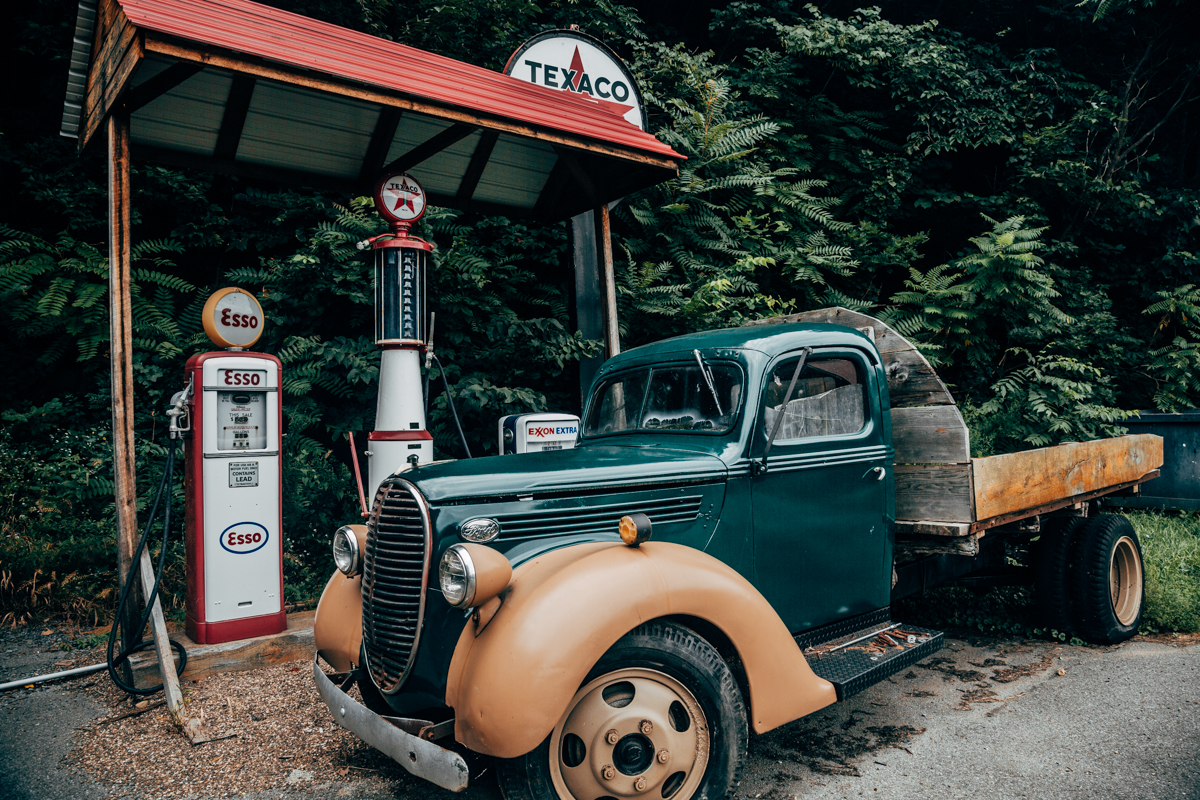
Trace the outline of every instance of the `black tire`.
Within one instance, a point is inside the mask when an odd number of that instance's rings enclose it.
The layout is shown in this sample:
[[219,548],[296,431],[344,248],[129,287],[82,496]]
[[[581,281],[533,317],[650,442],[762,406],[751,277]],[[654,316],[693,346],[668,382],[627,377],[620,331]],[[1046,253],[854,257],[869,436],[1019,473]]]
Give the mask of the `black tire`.
[[[643,625],[619,639],[593,667],[557,727],[538,747],[521,758],[498,760],[498,781],[504,800],[591,800],[618,793],[612,790],[595,792],[595,796],[576,797],[566,784],[619,786],[622,797],[674,800],[720,800],[733,795],[739,783],[748,743],[747,717],[744,703],[729,668],[711,644],[686,627],[668,622],[654,622]],[[614,776],[606,780],[593,766],[587,748],[608,746],[596,736],[590,745],[566,730],[572,726],[576,710],[583,715],[582,725],[599,719],[589,713],[599,693],[613,710],[599,709],[608,715],[628,706],[635,717],[652,716],[649,703],[671,697],[673,691],[678,699],[669,704],[669,722],[650,726],[648,736],[638,736],[645,728],[622,735],[604,760]],[[707,755],[700,765],[702,747],[693,752],[683,748],[672,752],[661,745],[692,736],[707,739]],[[623,704],[609,694],[625,684],[632,690]],[[638,773],[641,762],[632,757],[648,751],[655,760]],[[684,704],[694,702],[704,717],[700,719]],[[666,750],[668,761],[661,766],[657,756]],[[645,789],[637,789],[635,780],[646,779]]]
[[1116,515],[1099,515],[1089,519],[1086,525],[1079,531],[1075,557],[1071,572],[1072,601],[1078,633],[1086,640],[1096,644],[1113,644],[1127,640],[1137,634],[1144,608],[1144,575],[1141,547],[1136,533],[1126,517]]
[[1069,575],[1079,531],[1087,520],[1081,517],[1048,520],[1035,547],[1033,560],[1035,613],[1040,627],[1066,634],[1074,633],[1075,625],[1071,602],[1072,592]]

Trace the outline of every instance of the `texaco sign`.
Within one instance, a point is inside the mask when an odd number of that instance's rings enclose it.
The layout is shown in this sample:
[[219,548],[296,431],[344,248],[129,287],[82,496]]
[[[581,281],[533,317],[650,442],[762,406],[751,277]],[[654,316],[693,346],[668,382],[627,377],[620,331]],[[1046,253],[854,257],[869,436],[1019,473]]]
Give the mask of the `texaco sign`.
[[505,74],[537,85],[574,93],[593,102],[645,131],[645,115],[641,96],[631,75],[623,63],[599,40],[573,30],[555,30],[542,33],[525,42],[510,58],[505,68]]

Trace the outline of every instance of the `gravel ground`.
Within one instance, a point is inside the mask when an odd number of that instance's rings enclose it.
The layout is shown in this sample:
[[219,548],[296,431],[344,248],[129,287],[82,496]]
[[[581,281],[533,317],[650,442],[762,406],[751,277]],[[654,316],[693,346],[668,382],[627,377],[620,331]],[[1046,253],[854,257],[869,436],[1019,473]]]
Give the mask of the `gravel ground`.
[[[1067,797],[1106,798],[1200,798],[1200,644],[1190,639],[1137,640],[1116,648],[1071,647],[1044,642],[952,639],[941,653],[843,703],[753,740],[738,800],[932,796],[950,798]],[[193,747],[177,732],[163,706],[115,719],[139,708],[100,675],[0,695],[0,799],[53,798],[210,798],[243,796],[259,800],[283,798],[451,798],[450,794],[417,780],[334,724],[316,693],[306,662],[256,671],[215,676],[185,686],[191,704],[214,735],[231,737]],[[81,640],[79,631],[22,629],[0,632],[0,680],[100,661],[100,650],[62,650]],[[483,763],[465,799],[500,800],[492,772]]]

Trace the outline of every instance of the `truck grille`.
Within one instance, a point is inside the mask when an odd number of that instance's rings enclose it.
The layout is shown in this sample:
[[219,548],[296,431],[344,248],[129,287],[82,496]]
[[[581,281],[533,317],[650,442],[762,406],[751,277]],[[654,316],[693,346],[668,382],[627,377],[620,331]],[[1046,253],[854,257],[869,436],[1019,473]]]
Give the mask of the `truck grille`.
[[363,604],[363,640],[368,670],[375,684],[385,693],[394,693],[403,682],[415,658],[423,616],[430,563],[431,529],[428,509],[423,497],[408,481],[398,479],[382,483],[376,496],[368,522],[366,550],[364,556],[362,584]]

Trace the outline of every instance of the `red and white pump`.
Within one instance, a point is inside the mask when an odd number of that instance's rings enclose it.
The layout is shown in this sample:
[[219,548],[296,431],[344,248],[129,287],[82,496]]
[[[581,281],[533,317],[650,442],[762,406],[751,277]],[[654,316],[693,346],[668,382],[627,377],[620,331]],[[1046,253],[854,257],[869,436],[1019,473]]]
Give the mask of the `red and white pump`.
[[433,245],[409,234],[409,229],[426,211],[426,197],[419,183],[408,174],[386,175],[378,182],[374,196],[376,207],[390,224],[391,231],[359,243],[359,249],[372,248],[374,257],[376,344],[382,349],[375,429],[369,435],[369,492],[367,502],[371,502],[383,481],[400,469],[433,461],[433,440],[427,429],[421,372],[421,351],[426,347],[426,274]]
[[281,362],[274,355],[245,351],[262,335],[263,311],[254,296],[237,288],[226,288],[210,297],[203,311],[204,328],[212,341],[226,350],[193,355],[185,365],[190,440],[185,460],[186,507],[185,540],[187,571],[186,633],[196,643],[211,644],[281,632],[286,628],[282,565]]

